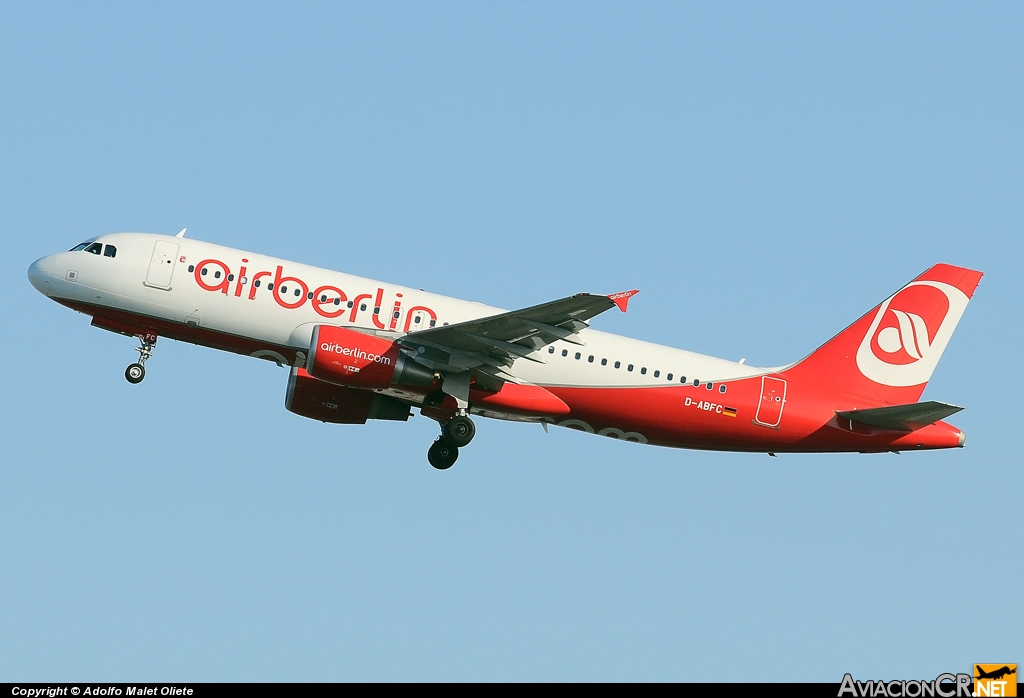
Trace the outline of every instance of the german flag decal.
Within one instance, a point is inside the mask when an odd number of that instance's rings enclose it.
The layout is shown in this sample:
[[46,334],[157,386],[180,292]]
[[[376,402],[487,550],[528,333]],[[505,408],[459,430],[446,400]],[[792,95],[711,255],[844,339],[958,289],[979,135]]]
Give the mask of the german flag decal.
[[730,417],[737,417],[737,408],[723,406],[723,410],[722,411],[723,415]]

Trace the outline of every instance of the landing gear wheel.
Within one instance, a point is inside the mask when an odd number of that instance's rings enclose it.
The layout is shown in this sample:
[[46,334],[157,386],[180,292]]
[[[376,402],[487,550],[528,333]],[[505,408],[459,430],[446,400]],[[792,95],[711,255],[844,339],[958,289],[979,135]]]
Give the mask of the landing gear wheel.
[[466,446],[471,442],[475,435],[476,430],[473,422],[469,417],[458,415],[449,420],[443,429],[444,437],[455,447],[462,447]]
[[430,465],[439,470],[445,470],[451,467],[456,461],[459,455],[458,448],[449,443],[444,437],[439,437],[431,446],[428,450],[427,457]]
[[141,383],[145,376],[145,369],[143,365],[138,363],[130,364],[125,371],[125,377],[129,383],[136,384]]

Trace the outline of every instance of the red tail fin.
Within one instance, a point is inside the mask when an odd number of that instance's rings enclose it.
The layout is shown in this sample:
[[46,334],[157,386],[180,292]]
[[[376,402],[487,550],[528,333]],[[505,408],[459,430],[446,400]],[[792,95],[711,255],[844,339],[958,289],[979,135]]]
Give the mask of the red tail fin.
[[909,404],[918,400],[982,276],[981,272],[939,263],[929,269],[796,365],[783,372],[787,379],[810,382],[837,392],[878,403]]

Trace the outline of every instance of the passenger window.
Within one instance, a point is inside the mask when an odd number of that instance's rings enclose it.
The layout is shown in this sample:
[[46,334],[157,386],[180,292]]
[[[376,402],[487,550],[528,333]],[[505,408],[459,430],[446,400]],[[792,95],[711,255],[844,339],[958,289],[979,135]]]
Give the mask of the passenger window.
[[195,268],[194,265],[189,265],[188,269],[189,273],[190,273],[194,272]]
[[642,367],[640,372],[642,373],[640,374],[645,374],[647,373],[647,369],[646,367]]
[[629,371],[633,371],[633,367],[634,368],[632,364],[630,364],[627,366],[627,370]]
[[379,314],[380,310],[380,308],[378,307],[374,307],[373,312],[373,314]]
[[298,297],[301,296],[301,289],[296,288],[294,292],[294,296]]
[[314,296],[313,292],[308,292],[307,297],[307,299],[312,300]]
[[368,308],[367,307],[365,303],[361,303],[363,304],[360,304],[360,311],[364,311]]
[[564,357],[568,356],[568,351],[564,349],[563,348],[561,355]]
[[96,255],[100,255],[102,250],[102,243],[93,243],[86,247],[85,251]]
[[201,270],[200,274],[203,276],[206,276],[208,272],[208,269],[205,267],[204,266]]
[[335,298],[333,302],[336,306],[340,305],[341,301],[340,296],[339,298]]
[[619,361],[615,361],[614,366],[616,369],[620,368],[621,364],[621,362]]
[[687,381],[686,376],[681,376],[680,378],[680,382],[681,384],[685,384]]
[[[287,293],[287,287],[282,285],[280,288],[280,293],[283,294]],[[219,278],[219,272],[215,273],[215,278]]]
[[273,291],[274,288],[274,284],[272,283],[268,283],[267,286],[268,291]]
[[660,372],[659,370],[655,370],[653,374],[654,377],[660,377]]
[[698,379],[694,379],[693,382],[693,386],[695,387],[699,387],[700,385],[700,380]]
[[326,295],[322,295],[320,299],[321,304],[322,303],[324,303],[327,301],[327,297]]
[[259,288],[261,285],[261,281],[258,279],[253,282],[254,287]]
[[432,319],[429,324],[430,327],[434,327],[436,324],[436,320],[434,320]]
[[396,311],[394,312],[393,313],[393,317],[394,319],[398,319],[400,316],[400,311]]
[[552,346],[549,346],[548,352],[550,353],[548,354],[554,354],[555,350],[556,349]]
[[348,301],[347,306],[348,308],[352,308],[354,304],[354,302],[352,301]]
[[604,366],[606,366],[608,362],[609,361],[605,358],[604,357],[601,361],[601,365]]
[[575,355],[575,359],[579,360],[581,358],[581,354],[580,352],[576,352]]
[[672,373],[668,373],[666,377],[668,381],[672,381],[673,377],[673,375]]
[[117,251],[115,246],[111,245],[106,245],[104,251],[104,256],[110,258],[115,258]]
[[418,315],[417,314],[414,318],[414,322],[415,324],[419,324],[421,320],[421,317]]
[[228,282],[234,281],[234,274],[228,274],[227,280],[230,281]]
[[713,382],[709,382],[705,384],[706,389],[708,390],[712,390],[714,386]]
[[725,384],[721,384],[719,387],[719,391],[721,394],[725,394],[727,390],[727,388]]
[[594,355],[590,355],[588,358],[588,362],[593,363],[595,358]]
[[221,277],[221,273],[218,269],[218,271],[215,271],[214,276],[215,279],[219,279]]

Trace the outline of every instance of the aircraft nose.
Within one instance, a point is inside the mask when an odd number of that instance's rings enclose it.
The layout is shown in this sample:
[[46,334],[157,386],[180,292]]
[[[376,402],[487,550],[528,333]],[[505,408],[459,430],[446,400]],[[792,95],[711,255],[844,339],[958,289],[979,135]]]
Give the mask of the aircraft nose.
[[41,293],[48,295],[50,288],[50,282],[55,262],[54,257],[50,255],[37,260],[30,265],[27,273],[30,283]]

